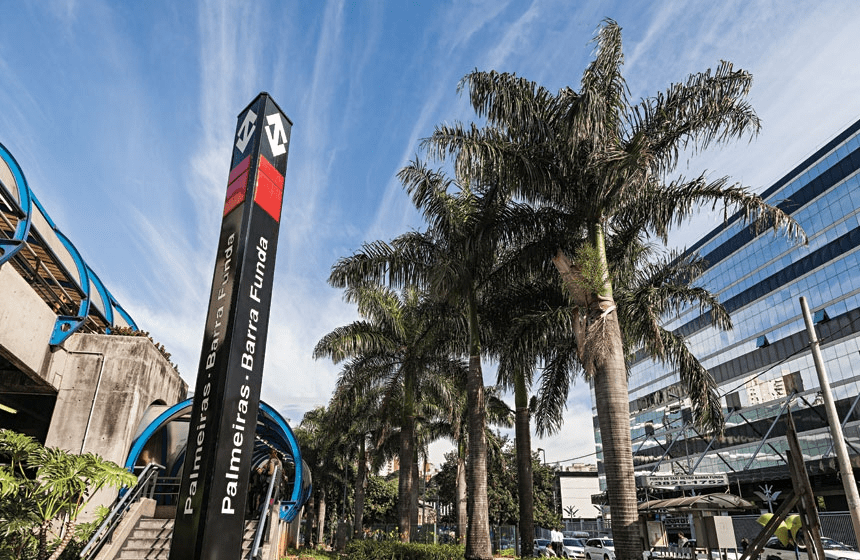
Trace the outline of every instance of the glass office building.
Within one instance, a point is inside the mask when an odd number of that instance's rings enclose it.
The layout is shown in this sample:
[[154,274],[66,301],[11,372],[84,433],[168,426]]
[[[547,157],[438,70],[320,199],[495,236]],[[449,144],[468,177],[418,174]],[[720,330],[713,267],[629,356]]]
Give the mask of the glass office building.
[[[692,350],[717,381],[727,422],[724,437],[715,440],[698,434],[692,426],[690,408],[677,372],[647,359],[634,360],[629,381],[632,439],[637,474],[661,473],[692,474],[726,473],[733,492],[756,501],[755,491],[767,485],[774,491],[791,486],[786,458],[785,415],[789,408],[798,427],[802,450],[817,493],[825,497],[826,507],[838,510],[844,499],[836,474],[837,466],[798,298],[805,295],[814,314],[824,360],[854,466],[860,466],[860,364],[860,227],[860,120],[849,127],[765,191],[763,197],[792,215],[805,229],[810,242],[804,247],[769,231],[757,234],[735,216],[690,247],[709,263],[701,283],[717,294],[731,315],[734,329],[721,332],[695,307],[669,319],[667,327],[684,334]],[[598,459],[600,464],[600,437],[597,431]]]

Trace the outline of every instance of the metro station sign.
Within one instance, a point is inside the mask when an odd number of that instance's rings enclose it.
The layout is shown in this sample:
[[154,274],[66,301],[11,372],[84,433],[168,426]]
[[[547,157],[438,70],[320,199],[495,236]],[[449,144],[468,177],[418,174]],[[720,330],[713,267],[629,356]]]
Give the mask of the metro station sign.
[[636,476],[637,487],[643,488],[669,490],[676,490],[696,488],[707,488],[724,487],[729,484],[727,474],[723,473],[705,473],[707,474],[655,475]]
[[180,486],[170,560],[234,560],[240,557],[253,450],[258,413],[272,289],[290,135],[292,123],[267,93],[260,93],[239,116],[233,146],[214,272],[192,407],[184,466]]

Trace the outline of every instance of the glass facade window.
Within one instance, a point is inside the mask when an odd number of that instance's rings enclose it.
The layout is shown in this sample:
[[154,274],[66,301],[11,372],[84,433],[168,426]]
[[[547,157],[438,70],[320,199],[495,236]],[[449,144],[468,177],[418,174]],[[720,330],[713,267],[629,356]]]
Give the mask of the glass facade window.
[[[714,329],[694,306],[668,318],[665,326],[684,335],[692,351],[716,378],[720,395],[731,395],[732,410],[724,409],[728,419],[725,438],[709,445],[709,440],[685,425],[682,408],[666,396],[676,392],[681,377],[672,368],[639,356],[630,370],[631,432],[636,470],[646,472],[655,469],[661,472],[740,472],[771,467],[786,467],[784,431],[762,443],[762,438],[774,420],[779,418],[787,397],[786,383],[799,383],[799,395],[791,399],[792,414],[806,419],[800,441],[806,461],[823,459],[832,445],[826,427],[814,424],[820,404],[817,379],[797,298],[805,295],[814,311],[825,308],[829,319],[819,324],[822,351],[834,394],[845,412],[860,393],[860,368],[853,367],[860,355],[860,172],[860,124],[859,120],[765,191],[763,197],[791,214],[803,227],[810,241],[803,247],[778,234],[767,232],[756,235],[735,216],[691,247],[710,264],[698,282],[716,294],[730,312],[734,328],[728,332]],[[860,450],[860,404],[853,421],[846,424],[846,438]],[[599,432],[595,421],[599,464],[602,460]]]

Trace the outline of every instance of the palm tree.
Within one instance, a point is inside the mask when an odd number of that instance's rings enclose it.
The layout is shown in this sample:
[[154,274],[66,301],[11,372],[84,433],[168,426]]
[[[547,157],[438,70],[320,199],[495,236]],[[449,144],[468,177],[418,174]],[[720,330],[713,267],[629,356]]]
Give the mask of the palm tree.
[[[551,281],[549,275],[528,277],[518,282],[496,287],[487,291],[488,323],[494,333],[488,337],[490,351],[498,361],[498,385],[513,392],[515,404],[515,447],[517,466],[518,501],[521,554],[525,557],[532,555],[534,542],[534,499],[531,436],[531,415],[530,398],[536,369],[542,364],[551,362],[561,349],[570,346],[572,339],[570,328],[570,308],[558,283]],[[565,403],[569,377],[575,370],[575,362],[567,364],[555,359],[552,375],[547,370],[543,377],[557,381],[556,385],[542,387],[542,393],[559,394],[557,385],[563,385],[565,398],[545,399],[560,408],[554,413],[560,417]],[[538,433],[555,431],[540,423]],[[566,364],[571,370],[564,370]]]
[[[670,227],[686,219],[704,203],[735,208],[758,229],[783,229],[792,237],[806,239],[801,229],[791,218],[741,186],[731,185],[725,176],[711,181],[705,174],[692,178],[674,174],[680,153],[695,153],[712,145],[757,132],[761,124],[746,99],[753,77],[723,61],[716,70],[694,74],[657,95],[631,105],[621,70],[623,59],[620,26],[606,19],[596,34],[596,56],[584,72],[579,93],[565,87],[555,95],[536,84],[513,75],[476,71],[460,82],[476,111],[496,130],[460,127],[438,127],[427,143],[439,156],[456,155],[456,171],[467,178],[485,168],[506,176],[505,184],[514,195],[539,206],[546,205],[569,212],[586,241],[579,251],[560,245],[555,260],[578,316],[575,329],[581,364],[594,385],[617,552],[620,560],[635,560],[641,551],[636,524],[637,517],[623,339],[607,256],[607,234],[631,227],[664,240]],[[720,407],[715,390],[692,391],[699,422],[719,431],[723,416],[712,413]]]
[[368,464],[377,453],[377,445],[384,441],[384,435],[390,428],[391,423],[382,406],[382,393],[378,388],[361,391],[350,391],[345,387],[337,387],[328,407],[332,415],[331,429],[341,432],[347,446],[347,453],[356,462],[356,477],[354,493],[353,538],[359,538],[363,532],[363,517],[365,498],[365,487],[368,474]]
[[443,397],[446,393],[445,381],[458,366],[458,361],[451,358],[443,342],[446,336],[443,306],[429,299],[415,288],[407,288],[399,295],[391,289],[373,283],[359,283],[346,290],[346,299],[358,304],[359,312],[365,319],[338,328],[324,336],[318,343],[313,354],[316,358],[329,357],[337,363],[348,358],[337,386],[347,392],[360,393],[371,387],[385,387],[384,401],[400,409],[400,438],[399,519],[401,540],[410,541],[413,487],[417,481],[412,466],[417,456],[416,437],[416,421],[419,393],[432,391]]
[[[324,501],[324,487],[322,483],[322,461],[326,454],[323,449],[324,439],[322,432],[322,427],[325,423],[323,418],[326,411],[325,407],[318,407],[305,413],[301,421],[294,431],[302,452],[303,461],[309,466],[314,481],[313,490],[308,501],[306,511],[306,543],[319,543],[322,538],[314,534],[313,526],[322,527],[316,522],[320,508],[318,497],[322,491]],[[323,518],[325,506],[322,504]],[[320,528],[320,536],[323,530]]]
[[461,309],[465,325],[469,364],[466,388],[469,419],[467,426],[469,460],[467,464],[469,493],[467,505],[469,521],[465,557],[483,559],[492,557],[487,504],[486,435],[486,408],[481,364],[482,344],[479,316],[479,293],[493,271],[498,248],[510,226],[507,220],[508,200],[503,191],[493,184],[480,181],[464,184],[453,181],[440,172],[430,169],[416,160],[401,171],[398,176],[429,224],[427,231],[403,234],[389,244],[379,241],[364,245],[359,252],[335,263],[329,282],[340,287],[368,282],[386,283],[392,286],[419,285],[440,301],[452,302]]

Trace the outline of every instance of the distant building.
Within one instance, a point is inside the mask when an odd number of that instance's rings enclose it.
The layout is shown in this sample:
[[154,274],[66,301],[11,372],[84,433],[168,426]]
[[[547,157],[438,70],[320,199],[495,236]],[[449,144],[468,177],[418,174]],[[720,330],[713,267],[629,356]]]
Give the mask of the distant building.
[[598,517],[598,511],[592,504],[591,497],[599,492],[599,486],[597,466],[593,464],[574,464],[556,472],[560,499],[561,514],[563,519],[594,519]]
[[747,394],[748,406],[757,405],[786,397],[785,387],[783,379],[780,377],[768,380],[757,380],[753,378],[745,385]]
[[[634,461],[637,474],[727,474],[729,490],[756,501],[755,491],[765,482],[775,490],[790,489],[784,422],[789,407],[800,432],[800,442],[813,486],[828,510],[848,509],[836,471],[836,464],[798,298],[805,295],[814,314],[823,356],[855,470],[860,466],[860,368],[856,367],[860,342],[860,120],[828,142],[762,193],[766,199],[792,215],[805,229],[810,243],[802,247],[771,231],[758,233],[734,216],[690,247],[709,263],[700,283],[716,293],[731,315],[734,328],[728,332],[711,327],[708,314],[693,306],[668,319],[667,327],[686,336],[692,350],[715,378],[723,401],[726,424],[725,436],[714,441],[693,429],[690,405],[677,371],[637,354],[631,362],[629,392]],[[602,490],[605,486],[599,429],[595,415],[594,421]]]

